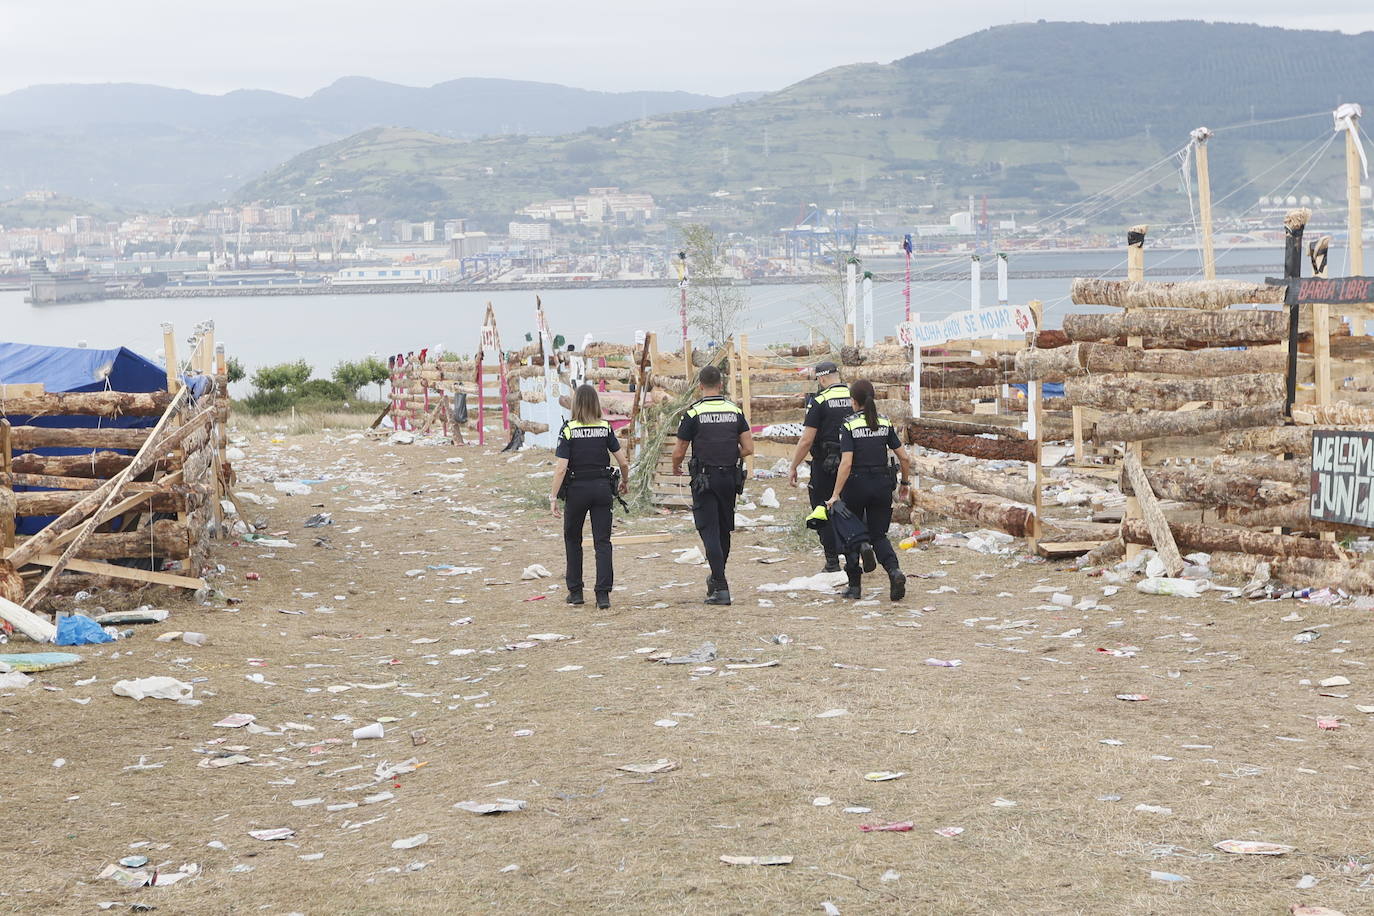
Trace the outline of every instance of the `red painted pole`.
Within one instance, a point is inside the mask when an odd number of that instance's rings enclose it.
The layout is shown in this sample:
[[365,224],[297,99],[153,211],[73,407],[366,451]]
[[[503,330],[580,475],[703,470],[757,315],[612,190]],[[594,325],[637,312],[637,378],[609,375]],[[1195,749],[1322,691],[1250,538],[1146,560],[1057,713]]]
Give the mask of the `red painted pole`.
[[478,445],[483,447],[485,443],[484,410],[484,402],[485,398],[483,364],[483,353],[479,350],[476,366],[476,374],[478,409],[477,413],[478,433]]

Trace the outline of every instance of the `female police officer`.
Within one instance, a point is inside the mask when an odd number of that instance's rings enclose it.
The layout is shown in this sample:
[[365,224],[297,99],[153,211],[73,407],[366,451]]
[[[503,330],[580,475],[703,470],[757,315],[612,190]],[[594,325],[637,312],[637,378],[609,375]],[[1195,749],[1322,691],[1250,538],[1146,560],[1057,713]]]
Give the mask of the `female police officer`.
[[890,421],[877,412],[873,383],[861,378],[849,387],[855,413],[842,425],[840,437],[841,460],[833,491],[826,505],[830,507],[842,499],[848,510],[865,521],[869,544],[861,551],[846,549],[845,571],[848,577],[848,586],[843,597],[858,598],[862,597],[860,557],[862,552],[863,571],[872,571],[879,562],[889,574],[891,600],[898,601],[905,596],[905,578],[887,534],[891,522],[894,481],[888,461],[888,452],[894,454],[900,463],[900,499],[907,499],[909,460]]
[[554,517],[560,516],[557,501],[562,496],[566,501],[563,523],[566,563],[567,604],[583,605],[583,531],[586,518],[590,513],[596,564],[595,594],[598,609],[609,608],[613,579],[611,532],[611,513],[615,484],[610,467],[610,457],[614,456],[620,469],[619,493],[627,493],[628,471],[627,460],[609,423],[603,420],[597,392],[591,385],[583,384],[575,390],[572,405],[572,419],[561,428],[555,453],[557,460],[550,497],[551,510]]

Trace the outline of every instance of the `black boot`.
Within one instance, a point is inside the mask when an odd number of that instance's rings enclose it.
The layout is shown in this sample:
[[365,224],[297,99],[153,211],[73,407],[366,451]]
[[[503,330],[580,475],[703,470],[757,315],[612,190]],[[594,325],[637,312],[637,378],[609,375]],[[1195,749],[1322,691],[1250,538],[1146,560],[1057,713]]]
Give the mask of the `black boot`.
[[565,600],[568,605],[581,606],[585,604],[583,589],[570,590]]
[[832,555],[827,555],[824,568],[821,573],[833,573],[841,571],[841,564],[838,556]]
[[608,609],[610,606],[610,597],[609,592],[596,592],[596,605],[598,609]]
[[[858,599],[862,598],[861,575],[856,564],[852,566],[847,566],[846,571],[848,582],[848,586],[841,595],[842,598],[851,599]],[[854,558],[852,556],[848,558],[852,564]]]
[[890,600],[894,602],[902,600],[905,596],[906,592],[906,576],[899,567],[895,566],[887,570],[890,582]]
[[861,549],[861,561],[863,572],[873,572],[877,566],[876,556],[871,545],[864,544]]
[[728,606],[733,604],[727,583],[720,582],[716,591],[706,598],[704,604],[711,605]]
[[706,592],[704,600],[709,601],[715,594],[717,590],[716,580],[711,576],[708,575],[706,582]]

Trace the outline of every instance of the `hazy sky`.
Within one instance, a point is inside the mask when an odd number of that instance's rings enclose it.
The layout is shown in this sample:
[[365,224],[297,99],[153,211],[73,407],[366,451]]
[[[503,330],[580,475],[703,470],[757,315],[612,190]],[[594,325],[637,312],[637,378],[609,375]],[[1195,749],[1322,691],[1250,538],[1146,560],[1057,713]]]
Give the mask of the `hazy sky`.
[[[175,0],[0,0],[0,91],[51,82],[147,82],[218,93],[236,88],[266,88],[304,96],[344,75],[360,75],[420,86],[466,75],[550,81],[598,90],[679,89],[718,94],[778,88],[832,66],[861,61],[889,61],[992,25],[1037,18],[1109,21],[1124,14],[1130,5],[1102,0],[737,0],[482,0],[400,0],[241,0],[228,4]],[[1331,0],[1318,4],[1273,0],[1155,0],[1132,11],[1152,19],[1202,18],[1351,32],[1374,30],[1374,0]]]

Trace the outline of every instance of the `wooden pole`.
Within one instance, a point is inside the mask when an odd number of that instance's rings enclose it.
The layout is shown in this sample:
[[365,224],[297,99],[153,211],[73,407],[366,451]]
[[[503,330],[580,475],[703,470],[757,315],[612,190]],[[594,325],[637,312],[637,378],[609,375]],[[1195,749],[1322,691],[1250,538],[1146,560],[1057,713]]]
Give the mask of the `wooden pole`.
[[[1127,230],[1127,273],[1129,281],[1139,282],[1144,280],[1144,244],[1148,229],[1148,225],[1137,225]],[[1127,519],[1139,519],[1143,517],[1138,499],[1133,495],[1127,497],[1123,517]],[[1129,442],[1126,446],[1127,454],[1134,453],[1135,458],[1143,463],[1143,451],[1140,442]],[[1140,545],[1126,544],[1125,559],[1133,559],[1140,553]],[[1131,347],[1143,347],[1143,336],[1128,336],[1127,345]]]
[[[1315,394],[1315,403],[1319,406],[1331,405],[1333,394],[1331,358],[1330,321],[1330,305],[1326,303],[1314,303],[1313,308],[1313,347]],[[1310,243],[1309,252],[1314,277],[1327,277],[1330,236],[1324,236],[1317,241]]]
[[[1349,276],[1363,276],[1363,260],[1361,194],[1361,181],[1362,167],[1357,146],[1358,141],[1354,130],[1346,130],[1347,199],[1347,221],[1349,237]],[[1358,116],[1352,116],[1356,124]]]
[[[1142,518],[1159,558],[1164,564],[1166,576],[1177,576],[1183,567],[1183,561],[1163,511],[1155,497],[1148,481],[1138,452],[1128,449],[1124,456],[1123,467],[1133,495],[1140,507]],[[1123,524],[1123,538],[1131,525],[1139,523],[1137,519],[1127,519]],[[1130,539],[1126,537],[1127,543],[1139,543]]]
[[1298,371],[1298,353],[1300,330],[1300,305],[1298,299],[1299,285],[1297,281],[1301,277],[1303,252],[1302,241],[1306,223],[1311,211],[1304,209],[1291,210],[1285,217],[1285,246],[1284,277],[1289,281],[1285,298],[1288,312],[1288,329],[1285,410],[1289,417],[1295,400]]
[[1202,236],[1204,276],[1205,280],[1214,280],[1216,276],[1215,253],[1214,249],[1212,207],[1207,142],[1213,134],[1207,127],[1201,127],[1194,130],[1191,135],[1195,144],[1200,218],[1202,223]]
[[692,346],[690,338],[684,338],[683,348],[684,364],[684,380],[689,389],[695,383],[695,374],[692,358]]
[[851,258],[846,265],[846,273],[845,308],[846,315],[845,334],[845,345],[851,347],[855,345],[855,330],[857,322],[857,262]]
[[173,323],[163,323],[162,327],[164,342],[164,351],[167,385],[167,390],[172,393],[176,393],[180,384],[179,368],[176,357],[176,348]]

